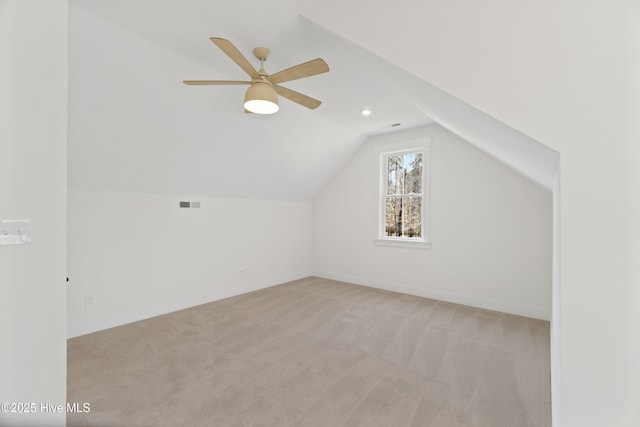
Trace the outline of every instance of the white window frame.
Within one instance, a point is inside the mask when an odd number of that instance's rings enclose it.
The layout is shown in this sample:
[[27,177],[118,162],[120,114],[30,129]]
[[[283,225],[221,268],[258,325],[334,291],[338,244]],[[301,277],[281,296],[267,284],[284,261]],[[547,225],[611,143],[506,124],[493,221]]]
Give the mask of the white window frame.
[[[379,191],[377,201],[378,214],[376,235],[373,242],[378,245],[425,249],[430,248],[431,244],[430,233],[430,179],[431,161],[430,154],[431,142],[430,138],[423,138],[418,140],[414,140],[382,147],[376,150],[379,158]],[[387,158],[393,155],[402,155],[409,153],[421,153],[423,165],[422,170],[422,187],[423,191],[422,200],[422,238],[394,237],[386,236],[385,230],[386,226],[386,214]]]

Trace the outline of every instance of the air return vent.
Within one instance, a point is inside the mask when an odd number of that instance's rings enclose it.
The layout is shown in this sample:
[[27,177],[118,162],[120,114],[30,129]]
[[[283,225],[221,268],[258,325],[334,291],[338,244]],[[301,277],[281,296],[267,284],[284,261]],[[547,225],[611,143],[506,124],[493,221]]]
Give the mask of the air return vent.
[[182,208],[200,208],[200,202],[196,201],[180,201],[179,203],[179,207]]

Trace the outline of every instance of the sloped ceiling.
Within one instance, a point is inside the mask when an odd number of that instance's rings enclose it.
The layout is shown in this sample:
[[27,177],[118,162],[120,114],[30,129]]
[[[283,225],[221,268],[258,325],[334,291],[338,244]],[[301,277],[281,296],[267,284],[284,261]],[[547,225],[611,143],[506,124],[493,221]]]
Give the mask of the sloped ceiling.
[[[426,0],[422,1],[404,0],[372,4],[364,0],[299,0],[299,10],[303,16],[419,78],[424,83],[416,86],[414,102],[437,122],[546,188],[551,189],[559,167],[559,153],[551,148],[560,145],[550,134],[539,131],[549,124],[561,127],[566,126],[560,107],[567,99],[576,98],[571,80],[583,74],[582,70],[567,73],[567,47],[573,45],[589,48],[576,40],[567,41],[572,23],[565,18],[576,16],[574,5],[548,0],[525,2],[506,2],[502,0],[490,0],[482,2]],[[573,24],[582,21],[578,15]]]
[[[273,199],[310,200],[319,191],[362,143],[371,135],[430,124],[435,121],[549,189],[558,164],[556,153],[452,96],[324,28],[331,19],[326,10],[313,12],[314,2],[302,2],[302,10],[317,23],[299,15],[299,5],[293,0],[254,1],[248,2],[191,0],[70,0],[70,72],[69,185],[74,188]],[[265,45],[273,52],[264,67],[271,73],[317,57],[325,58],[332,72],[284,85],[324,101],[317,110],[311,111],[283,99],[278,114],[266,117],[242,113],[243,87],[188,87],[180,82],[185,79],[245,79],[244,73],[208,40],[213,36],[227,37],[252,61],[251,49]],[[335,20],[358,25],[359,11],[344,9]],[[375,114],[366,118],[359,114],[364,105],[372,108]],[[402,34],[388,34],[389,40],[403,40]]]

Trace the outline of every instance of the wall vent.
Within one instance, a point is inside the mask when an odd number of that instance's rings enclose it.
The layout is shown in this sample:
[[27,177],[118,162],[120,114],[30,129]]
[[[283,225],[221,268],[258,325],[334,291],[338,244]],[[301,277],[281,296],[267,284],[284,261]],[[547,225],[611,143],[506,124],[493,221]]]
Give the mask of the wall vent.
[[179,203],[179,207],[182,208],[200,208],[200,202],[196,201],[180,201]]

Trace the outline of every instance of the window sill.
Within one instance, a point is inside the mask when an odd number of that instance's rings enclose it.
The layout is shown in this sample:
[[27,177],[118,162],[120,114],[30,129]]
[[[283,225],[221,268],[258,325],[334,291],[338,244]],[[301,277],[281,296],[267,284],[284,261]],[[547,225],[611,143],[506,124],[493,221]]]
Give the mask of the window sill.
[[431,243],[429,241],[421,240],[397,239],[381,238],[376,238],[372,241],[375,245],[395,247],[399,247],[419,249],[428,249],[431,247]]

